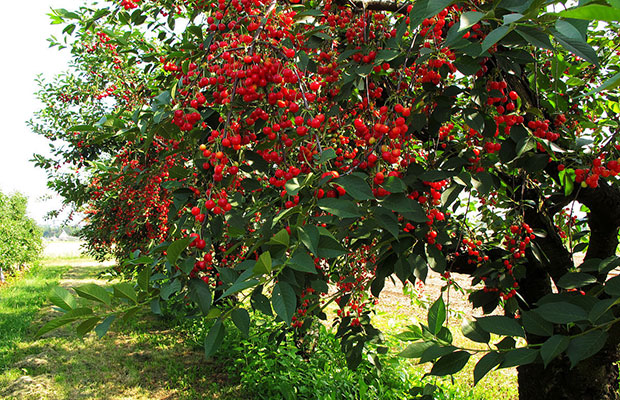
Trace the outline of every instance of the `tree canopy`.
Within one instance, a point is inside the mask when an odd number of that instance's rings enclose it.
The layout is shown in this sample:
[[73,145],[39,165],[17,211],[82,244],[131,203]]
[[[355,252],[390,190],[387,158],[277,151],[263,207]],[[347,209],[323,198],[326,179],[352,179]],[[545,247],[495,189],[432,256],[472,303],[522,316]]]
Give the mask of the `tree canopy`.
[[[57,143],[52,157],[36,156],[36,162],[50,172],[50,185],[88,215],[82,233],[91,252],[100,257],[111,254],[121,261],[118,273],[136,280],[115,286],[113,293],[91,286],[76,293],[109,306],[113,300],[126,304],[105,319],[59,295],[54,298],[66,312],[62,323],[84,320],[77,330],[105,332],[113,319],[149,303],[155,313],[166,303],[180,313],[216,320],[204,343],[207,356],[212,355],[225,334],[223,321],[230,318],[241,331],[246,331],[253,311],[275,316],[285,329],[303,333],[334,301],[338,306],[338,336],[352,368],[361,360],[366,342],[380,340],[380,332],[371,325],[372,304],[379,299],[386,280],[424,281],[429,272],[468,274],[479,288],[471,291],[470,301],[489,315],[463,325],[463,334],[473,341],[490,344],[475,369],[476,382],[492,369],[520,365],[521,398],[539,398],[537,382],[546,382],[547,395],[617,398],[614,380],[618,375],[618,278],[607,275],[620,264],[617,254],[620,214],[618,121],[618,25],[620,6],[616,0],[583,2],[571,7],[559,1],[397,1],[126,0],[52,12],[53,23],[65,24],[65,38],[52,43],[72,48],[73,68],[52,82],[41,82],[40,98],[46,105],[31,123],[34,129]],[[465,366],[473,350],[455,347],[445,322],[446,305],[441,297],[430,307],[426,323],[411,326],[405,336],[412,342],[400,355],[435,362],[431,374],[448,375]],[[506,337],[492,345],[490,334]],[[585,378],[590,373],[609,378],[600,380]],[[54,320],[41,331],[59,326]]]

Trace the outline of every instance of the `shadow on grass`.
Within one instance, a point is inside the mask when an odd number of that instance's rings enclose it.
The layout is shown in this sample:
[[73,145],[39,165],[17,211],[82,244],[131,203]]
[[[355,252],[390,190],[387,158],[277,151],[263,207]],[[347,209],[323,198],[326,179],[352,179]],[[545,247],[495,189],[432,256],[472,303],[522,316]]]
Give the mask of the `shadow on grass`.
[[[50,318],[51,307],[45,307],[36,317],[31,326],[22,320],[25,315],[5,310],[0,315],[0,326],[9,326],[17,320],[22,324],[21,339],[5,350],[6,359],[0,370],[0,398],[5,399],[220,399],[246,399],[235,379],[228,376],[220,360],[218,364],[206,362],[202,352],[188,346],[180,335],[167,327],[163,321],[149,314],[139,316],[137,321],[128,322],[99,339],[92,334],[84,338],[78,338],[69,327],[52,332],[39,339],[34,338],[35,331]],[[93,280],[98,272],[106,268],[97,265],[86,267],[74,266],[64,276],[63,285],[76,286]],[[36,308],[46,303],[43,296]]]

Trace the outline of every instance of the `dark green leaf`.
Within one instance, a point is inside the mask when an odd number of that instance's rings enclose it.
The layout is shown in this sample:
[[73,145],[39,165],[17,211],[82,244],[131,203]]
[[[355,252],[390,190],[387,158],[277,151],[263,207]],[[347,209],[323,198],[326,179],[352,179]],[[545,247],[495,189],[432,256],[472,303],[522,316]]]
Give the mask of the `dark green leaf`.
[[373,207],[373,212],[375,219],[380,226],[388,231],[394,238],[398,239],[399,235],[399,225],[398,220],[396,216],[393,212],[386,209],[382,207]]
[[391,194],[384,199],[381,203],[382,206],[389,210],[398,212],[415,222],[425,222],[428,220],[426,214],[418,202],[408,198],[401,194]]
[[566,289],[570,289],[582,287],[596,282],[596,278],[592,275],[581,272],[569,272],[561,277],[557,282],[557,286]]
[[539,315],[533,311],[526,311],[521,314],[521,319],[523,326],[527,332],[535,335],[542,336],[549,336],[553,335],[553,324],[549,322],[544,319]]
[[314,254],[317,254],[319,239],[319,233],[317,227],[310,224],[308,224],[298,228],[299,237],[302,242],[306,247],[309,250]]
[[273,308],[279,317],[288,325],[290,325],[293,314],[295,313],[297,301],[295,293],[291,286],[284,282],[278,282],[274,287],[272,295],[272,304]]
[[474,386],[490,371],[502,362],[503,358],[502,355],[496,352],[489,352],[479,360],[474,369]]
[[531,363],[535,361],[538,355],[539,351],[535,349],[527,348],[518,348],[504,353],[504,359],[501,364],[499,368],[508,368],[517,366],[522,365],[526,365]]
[[128,299],[137,304],[137,295],[133,285],[126,282],[121,282],[113,286],[114,294],[115,297],[124,298]]
[[489,33],[485,38],[482,43],[482,49],[481,53],[483,53],[493,46],[495,44],[501,40],[505,36],[506,36],[511,29],[511,27],[507,25],[502,25]]
[[374,199],[374,196],[368,184],[365,180],[358,176],[354,175],[348,175],[337,178],[333,182],[343,187],[348,195],[359,201]]
[[96,326],[94,330],[99,338],[103,337],[106,334],[110,327],[112,322],[116,319],[116,315],[111,315],[107,317],[100,323],[100,324]]
[[271,272],[272,268],[272,260],[270,252],[266,251],[260,255],[253,269],[255,273],[260,274],[267,274]]
[[458,351],[453,353],[445,355],[435,362],[432,368],[430,373],[431,375],[440,376],[450,375],[455,373],[461,370],[467,363],[470,357],[470,353],[463,351]]
[[191,241],[195,240],[191,237],[187,237],[182,239],[181,239],[174,242],[169,245],[167,251],[167,259],[172,266],[176,265],[177,260],[181,254],[183,250],[185,250]]
[[506,316],[502,316],[492,315],[494,316],[489,316],[478,318],[477,322],[481,328],[488,332],[500,335],[524,337],[524,333],[522,328],[517,321],[512,318]]
[[190,293],[193,301],[197,303],[203,315],[208,315],[210,309],[212,301],[212,297],[209,285],[201,279],[192,279],[189,283]]
[[316,274],[317,272],[314,262],[314,259],[308,255],[305,251],[298,249],[292,257],[289,265],[291,268],[301,272]]
[[440,331],[446,318],[446,311],[445,304],[441,295],[439,297],[430,308],[428,312],[428,320],[429,328],[432,333],[436,335]]
[[488,343],[490,339],[489,333],[482,329],[476,321],[472,321],[464,320],[461,327],[462,332],[464,336],[473,341],[481,343]]
[[111,297],[109,293],[104,288],[92,283],[78,287],[74,288],[74,289],[79,296],[87,299],[110,305],[111,301]]
[[164,283],[161,287],[160,292],[160,297],[164,300],[168,300],[170,296],[176,293],[180,290],[181,290],[182,285],[180,280],[178,279],[172,280],[174,281]]
[[534,311],[547,321],[558,324],[565,324],[589,319],[588,316],[584,309],[574,304],[566,302],[553,302],[544,304],[543,304]]
[[204,345],[205,356],[207,359],[213,356],[222,343],[226,333],[225,328],[221,321],[217,320],[211,328],[209,332],[205,338]]
[[236,327],[240,330],[244,337],[249,337],[249,332],[250,318],[249,314],[247,310],[243,308],[236,308],[231,312],[231,317]]
[[416,342],[408,345],[402,352],[398,354],[399,357],[410,358],[420,358],[424,352],[429,348],[435,344],[431,342]]
[[434,245],[427,244],[426,249],[426,254],[427,258],[430,268],[439,273],[443,273],[447,265],[446,259],[443,253]]
[[584,334],[586,335],[579,336],[571,340],[566,352],[571,362],[571,368],[575,366],[579,362],[595,354],[602,349],[608,337],[608,333],[601,330],[595,330]]
[[342,218],[357,218],[362,216],[357,206],[354,202],[347,200],[343,199],[329,198],[319,199],[318,205],[322,210]]
[[567,337],[562,335],[555,335],[549,338],[542,346],[540,350],[541,357],[546,368],[550,361],[551,361],[565,350],[566,350],[571,340]]

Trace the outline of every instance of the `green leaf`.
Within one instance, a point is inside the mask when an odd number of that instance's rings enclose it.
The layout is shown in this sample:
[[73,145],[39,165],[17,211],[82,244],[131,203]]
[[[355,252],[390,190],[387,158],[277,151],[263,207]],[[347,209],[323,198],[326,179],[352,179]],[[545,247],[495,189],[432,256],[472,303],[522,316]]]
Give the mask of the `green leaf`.
[[298,271],[307,273],[316,274],[317,272],[315,264],[313,258],[308,255],[304,250],[298,249],[290,260],[290,264],[288,264],[291,268]]
[[42,336],[42,335],[58,328],[62,326],[83,318],[92,316],[92,309],[84,307],[78,307],[80,308],[75,308],[62,315],[62,316],[47,323],[42,327],[39,330],[36,335],[38,337]]
[[297,195],[299,191],[303,188],[302,183],[297,177],[293,177],[295,178],[290,179],[286,182],[285,187],[287,194],[293,196]]
[[480,359],[474,368],[474,385],[476,385],[485,375],[502,362],[503,358],[502,355],[496,352],[489,352],[484,356]]
[[553,335],[554,328],[552,323],[548,322],[539,315],[533,311],[526,311],[521,314],[521,321],[526,332],[540,336],[549,336]]
[[539,351],[535,349],[527,348],[518,348],[504,353],[504,359],[501,364],[499,368],[508,368],[521,365],[526,365],[531,363],[535,361],[538,355]]
[[314,225],[308,224],[298,228],[298,234],[300,239],[305,246],[309,250],[314,254],[317,254],[319,239],[319,233],[317,227]]
[[403,351],[398,354],[399,357],[408,358],[420,358],[425,351],[432,346],[435,345],[433,342],[416,342],[408,345]]
[[620,296],[620,275],[618,275],[606,281],[604,291],[608,294],[612,296]]
[[325,211],[342,218],[357,218],[362,216],[356,204],[351,201],[343,199],[329,198],[319,199],[318,204],[319,208]]
[[569,272],[561,277],[557,282],[557,286],[566,289],[572,289],[581,287],[597,282],[596,278],[592,275],[581,272]]
[[84,321],[78,325],[76,329],[76,333],[81,337],[85,336],[86,334],[92,330],[97,325],[101,318],[97,317],[93,317]]
[[255,286],[259,283],[259,281],[255,279],[252,279],[248,280],[239,280],[236,282],[221,295],[221,299],[231,295],[242,291],[248,288]]
[[393,60],[401,54],[401,52],[395,50],[383,49],[385,50],[380,50],[376,53],[375,62],[376,65]]
[[296,296],[294,291],[290,285],[284,282],[278,282],[274,287],[272,295],[272,306],[278,316],[288,325],[290,325],[292,317],[295,313],[297,302]]
[[582,19],[591,21],[594,20],[600,20],[609,22],[620,21],[620,9],[596,4],[589,4],[577,7],[562,11],[556,14],[559,16],[565,18]]
[[425,212],[418,202],[408,198],[402,194],[391,194],[384,199],[381,203],[382,206],[389,210],[401,213],[405,217],[410,219],[415,222],[426,222],[428,219]]
[[212,301],[212,297],[209,285],[201,279],[191,279],[189,283],[190,292],[190,296],[195,303],[197,303],[203,315],[208,315],[211,305]]
[[565,324],[589,319],[588,316],[584,309],[574,304],[566,302],[554,302],[544,304],[534,310],[538,314],[547,321],[558,324]]
[[598,56],[594,49],[586,42],[581,38],[569,37],[564,35],[557,31],[553,30],[552,29],[552,33],[555,39],[567,50],[593,64],[599,66],[599,61]]
[[396,216],[393,212],[382,207],[376,207],[372,210],[376,221],[380,226],[388,231],[394,238],[398,239],[399,235],[399,225],[398,220]]
[[506,25],[502,25],[489,33],[485,38],[482,43],[481,54],[485,52],[495,44],[500,41],[503,37],[507,35],[510,30],[512,30],[511,26]]
[[288,248],[290,239],[288,233],[286,229],[281,229],[275,236],[271,238],[268,244],[281,245],[287,248]]
[[435,245],[427,244],[426,249],[426,254],[427,258],[430,268],[439,273],[444,273],[447,263],[444,255]]
[[463,351],[458,351],[453,353],[445,355],[435,362],[431,370],[430,375],[440,376],[451,375],[461,370],[467,363],[470,357],[470,353]]
[[415,341],[421,339],[423,335],[420,327],[416,325],[412,325],[407,327],[408,330],[405,331],[395,335],[399,340],[404,341]]
[[272,267],[272,260],[270,252],[266,251],[260,255],[253,269],[254,272],[258,274],[267,274],[271,273]]
[[345,254],[347,254],[347,250],[337,241],[332,237],[321,235],[319,242],[317,256],[323,258],[335,258]]
[[337,178],[333,182],[341,186],[345,189],[346,193],[356,200],[361,201],[374,199],[375,198],[368,184],[365,180],[358,176],[354,175],[348,175]]
[[232,311],[231,316],[232,320],[236,327],[240,330],[244,337],[249,337],[249,332],[250,318],[249,314],[247,310],[243,308],[237,308]]
[[521,36],[528,42],[534,46],[541,48],[550,50],[554,51],[554,47],[549,38],[548,34],[537,29],[532,27],[518,26],[515,31]]
[[178,279],[174,279],[173,281],[167,282],[162,285],[160,289],[160,297],[164,300],[168,300],[172,294],[176,293],[181,289],[182,285],[180,280]]
[[213,356],[222,343],[226,333],[225,328],[221,321],[217,320],[211,328],[209,332],[205,338],[204,344],[205,356],[207,359]]
[[192,237],[187,237],[176,241],[170,244],[167,249],[167,259],[170,264],[174,266],[176,263],[183,250],[185,250],[190,243],[194,240]]
[[482,329],[476,321],[472,321],[464,320],[461,327],[462,332],[464,336],[473,341],[480,343],[488,343],[490,339],[489,333]]
[[551,361],[565,350],[566,350],[571,340],[567,337],[562,335],[554,335],[545,341],[540,350],[541,357],[546,368],[550,361]]
[[111,298],[109,293],[104,288],[92,283],[78,287],[74,288],[76,292],[80,297],[95,301],[109,305],[111,304]]
[[469,11],[461,14],[459,27],[458,30],[460,32],[465,30],[469,28],[477,23],[483,18],[485,14],[481,12]]
[[68,311],[77,307],[77,303],[74,297],[70,293],[70,292],[62,287],[55,287],[50,290],[48,297],[51,302],[58,307],[65,311]]
[[595,354],[602,349],[608,337],[608,333],[601,330],[595,330],[580,336],[579,336],[571,340],[566,352],[571,362],[571,369],[581,361]]
[[445,304],[441,295],[439,297],[430,308],[428,312],[428,322],[430,331],[435,335],[440,331],[446,318],[446,311]]
[[139,272],[137,280],[138,284],[138,285],[142,291],[147,292],[149,288],[150,279],[151,275],[151,268],[150,266],[146,266]]
[[114,294],[115,297],[124,298],[130,300],[137,305],[137,295],[133,285],[126,282],[121,282],[113,286]]
[[389,176],[382,185],[383,188],[389,192],[394,193],[402,193],[406,191],[407,191],[407,187],[405,183],[399,178],[394,176]]
[[337,157],[335,150],[332,148],[328,148],[323,150],[320,155],[318,160],[318,164],[323,164],[332,159]]
[[483,317],[477,319],[477,322],[481,328],[488,332],[500,335],[524,337],[524,333],[522,328],[517,321],[512,318],[505,316],[492,315]]
[[103,337],[106,334],[110,327],[112,322],[116,319],[116,315],[110,315],[104,319],[100,324],[96,326],[94,330],[99,338]]

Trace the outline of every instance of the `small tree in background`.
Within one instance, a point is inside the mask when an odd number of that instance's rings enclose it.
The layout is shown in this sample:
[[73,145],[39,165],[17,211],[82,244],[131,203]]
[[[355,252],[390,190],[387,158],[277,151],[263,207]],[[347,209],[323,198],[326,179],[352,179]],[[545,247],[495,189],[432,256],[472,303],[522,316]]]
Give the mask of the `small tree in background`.
[[15,193],[10,195],[6,195],[0,192],[0,281],[4,282],[4,272],[11,274],[17,271],[27,265],[37,260],[42,250],[42,240],[41,233],[36,225],[35,221],[28,217],[26,213],[27,203],[27,198],[19,193]]

